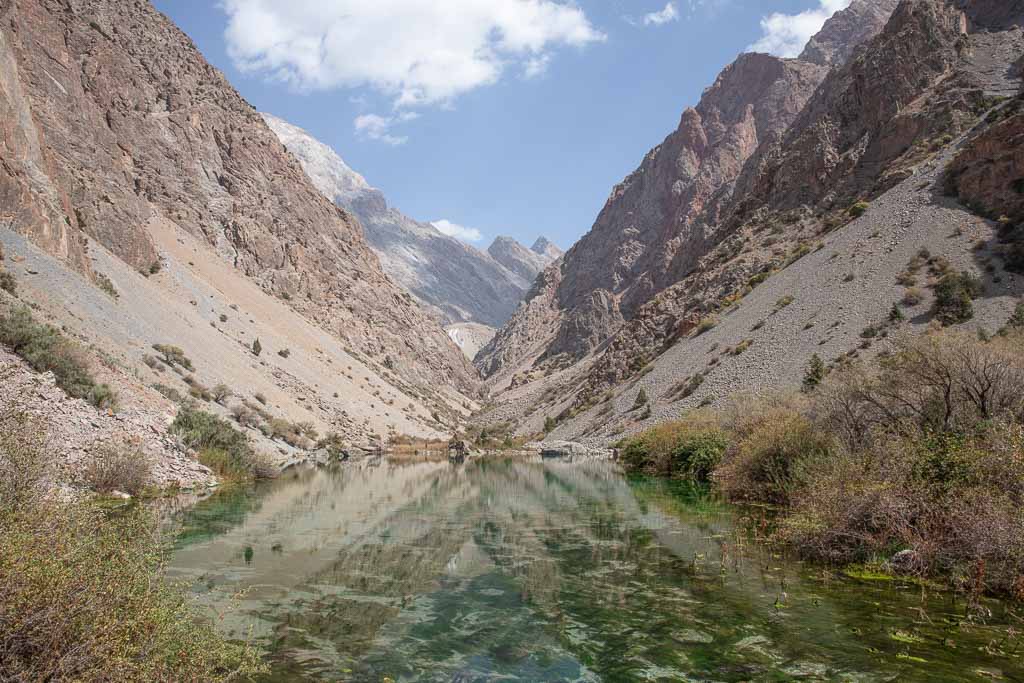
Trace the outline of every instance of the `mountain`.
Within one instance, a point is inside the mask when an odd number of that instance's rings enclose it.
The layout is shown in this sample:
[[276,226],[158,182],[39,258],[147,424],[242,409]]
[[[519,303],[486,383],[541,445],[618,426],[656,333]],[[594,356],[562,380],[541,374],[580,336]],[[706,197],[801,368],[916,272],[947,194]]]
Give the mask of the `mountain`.
[[531,251],[546,257],[549,261],[553,261],[560,257],[563,253],[559,247],[543,236],[537,239],[531,247]]
[[[998,3],[985,0],[856,0],[829,20],[797,60],[755,54],[741,55],[681,118],[679,127],[645,157],[638,169],[614,189],[590,232],[539,277],[526,302],[475,359],[498,400],[484,420],[518,423],[523,434],[537,432],[548,416],[560,423],[554,437],[609,440],[698,405],[722,401],[732,393],[794,385],[813,352],[831,360],[864,351],[861,333],[880,324],[904,295],[896,277],[918,250],[925,249],[956,267],[986,276],[988,296],[977,304],[977,323],[999,327],[1021,285],[990,257],[979,265],[977,252],[948,236],[967,234],[976,245],[992,239],[995,227],[973,219],[961,204],[944,197],[944,170],[962,144],[958,193],[989,204],[986,213],[997,217],[1014,192],[1007,178],[990,171],[1020,172],[1016,154],[997,151],[992,135],[973,137],[989,124],[989,112],[1020,92],[1022,2]],[[630,410],[639,388],[653,398],[650,411],[638,416]],[[929,322],[927,295],[906,330],[922,329]]]
[[498,236],[488,248],[487,252],[494,260],[519,277],[524,286],[524,291],[529,288],[537,276],[553,259],[547,254],[528,249],[511,237]]
[[[148,3],[119,0],[28,0],[0,5],[0,243],[21,304],[31,304],[35,314],[81,339],[124,388],[124,404],[165,411],[167,403],[152,387],[204,396],[196,384],[231,386],[239,401],[260,394],[277,415],[359,439],[391,430],[438,435],[460,421],[477,389],[477,373],[438,323],[383,271],[356,218],[324,197],[254,108],[242,98],[178,28]],[[178,345],[191,359],[195,374],[160,373],[147,364],[146,352],[155,344]],[[362,192],[354,176],[348,191]]]
[[302,129],[272,115],[264,114],[264,119],[290,152],[296,156],[317,188],[339,206],[353,213],[364,227],[368,241],[376,252],[386,273],[434,312],[446,325],[474,322],[494,327],[503,324],[517,307],[538,272],[551,259],[529,251],[510,238],[499,238],[507,247],[498,253],[527,253],[529,257],[504,259],[495,257],[495,252],[485,253],[439,231],[432,224],[415,221],[389,205],[383,193],[369,185],[364,178],[350,168],[337,153]]

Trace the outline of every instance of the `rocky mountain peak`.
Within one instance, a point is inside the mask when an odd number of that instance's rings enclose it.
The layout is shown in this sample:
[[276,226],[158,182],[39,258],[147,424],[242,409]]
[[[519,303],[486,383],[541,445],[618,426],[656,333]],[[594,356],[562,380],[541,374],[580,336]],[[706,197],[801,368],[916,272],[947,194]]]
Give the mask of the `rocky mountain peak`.
[[563,253],[559,247],[542,235],[534,243],[531,247],[532,251],[546,257],[552,261],[560,257]]
[[901,0],[853,0],[849,7],[834,14],[824,25],[820,32],[811,38],[798,59],[824,66],[833,66],[845,63],[857,47],[876,34],[883,28],[894,10],[899,4]]
[[527,283],[527,287],[534,281],[538,274],[552,259],[548,255],[526,247],[510,236],[497,236],[488,249],[488,254],[503,266],[520,277]]

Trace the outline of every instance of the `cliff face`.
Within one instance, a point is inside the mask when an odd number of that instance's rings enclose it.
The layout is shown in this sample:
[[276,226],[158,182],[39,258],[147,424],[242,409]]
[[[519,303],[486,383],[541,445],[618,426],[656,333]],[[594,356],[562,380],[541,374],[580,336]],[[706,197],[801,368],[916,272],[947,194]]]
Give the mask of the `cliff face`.
[[537,276],[553,259],[546,253],[527,248],[511,237],[498,236],[488,248],[487,253],[496,261],[520,278],[521,282],[525,283],[527,289],[532,285]]
[[411,293],[447,325],[458,323],[479,323],[490,326],[499,326],[505,322],[522,299],[538,272],[552,258],[532,252],[510,238],[498,238],[511,242],[496,253],[483,252],[439,231],[432,225],[414,220],[389,205],[384,195],[348,166],[336,152],[303,130],[276,117],[264,113],[264,118],[289,151],[297,157],[316,187],[339,206],[355,214],[365,229],[367,239],[388,275]]
[[288,299],[295,309],[370,358],[391,364],[401,376],[423,385],[472,388],[475,373],[438,324],[425,315],[407,295],[384,275],[356,220],[323,197],[255,111],[200,54],[186,36],[146,2],[29,0],[0,3],[0,109],[3,113],[0,179],[0,200],[5,223],[81,272],[89,273],[83,237],[92,238],[139,271],[154,269],[160,255],[146,226],[163,218],[197,237],[269,293]]

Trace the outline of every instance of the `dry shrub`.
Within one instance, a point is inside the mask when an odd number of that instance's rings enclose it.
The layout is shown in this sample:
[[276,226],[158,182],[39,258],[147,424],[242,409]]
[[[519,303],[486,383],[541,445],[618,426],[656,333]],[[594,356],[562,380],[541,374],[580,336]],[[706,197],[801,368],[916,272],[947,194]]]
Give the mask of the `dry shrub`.
[[182,588],[165,580],[165,549],[155,518],[140,505],[110,516],[89,502],[63,504],[47,498],[45,484],[50,464],[40,426],[23,416],[7,414],[0,419],[0,611],[0,681],[211,681],[246,680],[265,671],[252,647],[226,642],[187,600]]
[[801,409],[806,405],[797,398],[789,398],[769,404],[738,402],[732,409],[727,428],[733,436],[733,441],[715,475],[715,479],[724,493],[733,499],[754,500],[785,504],[804,479],[803,473],[809,463],[822,458],[828,454],[832,444],[831,435],[819,429]]
[[124,444],[105,444],[94,450],[85,472],[85,481],[92,490],[103,493],[118,491],[137,496],[152,482],[152,467],[145,454],[137,447]]
[[23,506],[27,501],[41,498],[46,489],[53,467],[53,459],[45,443],[44,431],[38,423],[23,413],[7,412],[0,415],[0,508]]

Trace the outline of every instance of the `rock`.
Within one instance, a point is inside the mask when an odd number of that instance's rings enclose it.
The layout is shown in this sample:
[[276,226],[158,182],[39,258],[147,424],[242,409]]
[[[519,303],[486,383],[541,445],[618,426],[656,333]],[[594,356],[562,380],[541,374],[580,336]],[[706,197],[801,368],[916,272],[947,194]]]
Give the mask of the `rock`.
[[133,497],[130,494],[115,490],[110,493],[110,497],[119,499],[124,500],[129,500]]

